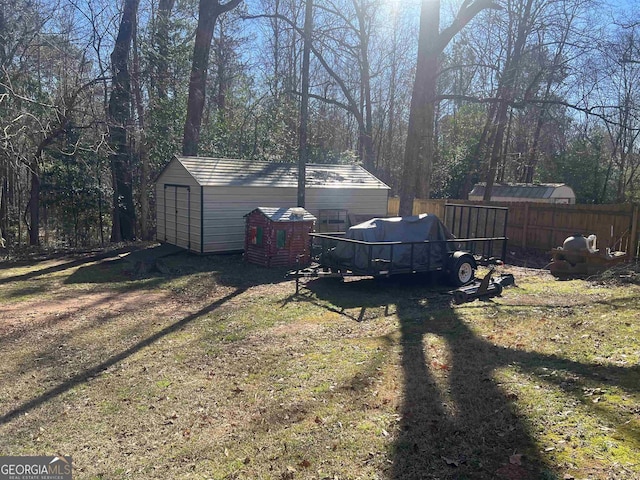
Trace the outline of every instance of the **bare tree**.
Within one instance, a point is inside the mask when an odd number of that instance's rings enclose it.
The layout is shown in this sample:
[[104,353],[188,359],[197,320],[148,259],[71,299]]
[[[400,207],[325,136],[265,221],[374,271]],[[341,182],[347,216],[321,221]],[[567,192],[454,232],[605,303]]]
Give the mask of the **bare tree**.
[[502,100],[498,103],[493,121],[494,127],[490,145],[490,159],[486,179],[486,185],[483,200],[490,201],[499,161],[502,157],[504,137],[507,124],[509,106],[515,97],[515,90],[518,74],[521,67],[520,63],[523,55],[526,40],[532,26],[532,8],[535,0],[526,0],[520,4],[521,9],[518,13],[516,33],[513,45],[508,51],[508,55],[498,90],[497,97]]

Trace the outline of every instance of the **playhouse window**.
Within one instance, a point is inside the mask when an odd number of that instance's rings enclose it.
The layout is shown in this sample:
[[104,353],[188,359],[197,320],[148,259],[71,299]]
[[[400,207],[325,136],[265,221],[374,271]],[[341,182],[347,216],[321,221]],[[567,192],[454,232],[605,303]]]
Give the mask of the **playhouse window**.
[[286,230],[277,230],[276,237],[276,242],[277,248],[285,248],[286,246]]
[[249,243],[253,245],[259,246],[263,246],[263,226],[251,226],[249,230]]

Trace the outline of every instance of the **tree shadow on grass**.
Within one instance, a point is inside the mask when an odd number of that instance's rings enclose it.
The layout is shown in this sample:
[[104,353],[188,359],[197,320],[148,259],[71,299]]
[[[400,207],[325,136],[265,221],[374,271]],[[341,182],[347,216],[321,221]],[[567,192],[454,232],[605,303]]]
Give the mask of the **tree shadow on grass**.
[[0,425],[7,424],[17,417],[26,413],[40,406],[50,400],[70,390],[77,385],[84,383],[99,375],[104,371],[116,364],[124,360],[161,339],[183,328],[188,324],[220,307],[228,301],[246,291],[239,288],[220,299],[172,324],[136,343],[125,350],[110,357],[97,365],[84,370],[65,381],[30,400],[23,403],[0,416]]
[[[353,313],[363,309],[395,308],[399,321],[401,352],[399,361],[404,379],[402,396],[400,432],[391,449],[392,465],[387,474],[390,479],[456,478],[493,479],[497,478],[514,479],[555,478],[554,467],[546,463],[542,456],[543,446],[539,444],[528,418],[518,410],[518,395],[495,377],[500,369],[513,368],[535,378],[536,382],[547,383],[584,403],[594,415],[607,421],[606,415],[584,400],[585,385],[597,384],[604,388],[616,386],[634,393],[639,391],[640,367],[607,366],[577,362],[558,356],[502,347],[477,335],[447,299],[412,277],[383,281],[366,279],[338,284],[321,280],[309,282],[306,286],[313,294],[308,300],[325,303],[332,311],[347,312],[346,316],[355,320]],[[631,442],[638,443],[639,433],[631,426],[627,426],[631,431],[624,433]],[[563,375],[549,376],[549,371],[561,371]]]
[[[18,275],[0,278],[0,285],[6,284],[19,281],[23,281],[50,274],[60,272],[87,264],[107,259],[112,259],[124,254],[133,252],[139,250],[144,247],[135,245],[132,245],[96,253],[83,254],[78,256],[67,256],[65,261],[55,265],[39,269],[34,267],[30,272]],[[20,265],[25,265],[22,262]]]
[[[244,263],[240,255],[228,255],[200,257],[184,252],[172,257],[169,273],[154,272],[151,284],[147,282],[136,288],[153,288],[178,277],[200,272],[210,279],[205,285],[214,289],[217,284],[226,287],[223,291],[232,290],[224,296],[210,303],[198,310],[146,337],[120,352],[104,357],[100,363],[82,368],[80,372],[28,400],[22,400],[20,404],[5,412],[0,412],[0,425],[6,424],[70,390],[77,385],[87,382],[112,366],[119,363],[163,338],[180,330],[197,319],[210,313],[244,292],[250,287],[266,283],[276,283],[284,280],[284,270],[272,270]],[[39,273],[20,275],[11,278],[13,282],[27,281],[40,275],[83,265],[85,269],[95,269],[90,272],[85,271],[81,277],[74,277],[75,273],[71,273],[66,283],[73,283],[82,278],[84,283],[93,281],[97,283],[106,278],[118,277],[119,273],[113,273],[111,269],[121,270],[120,260],[112,260],[102,264],[99,260],[107,260],[114,257],[105,255],[103,259],[89,258],[78,259]],[[50,328],[55,323],[65,321],[76,315],[83,315],[88,311],[108,302],[118,302],[118,288],[108,290],[109,294],[100,299],[72,312],[58,316],[46,324]],[[35,358],[56,358],[52,352],[58,346],[47,341],[44,350],[34,351],[31,357],[32,368],[37,369]],[[16,331],[2,337],[0,341],[9,347],[11,343],[20,339],[24,332]],[[93,328],[96,322],[109,321],[110,315],[106,314],[92,323],[81,325],[75,330]],[[124,280],[125,288],[129,279]],[[93,265],[84,265],[93,261]]]
[[[240,286],[249,287],[263,284],[285,282],[286,268],[267,268],[245,262],[241,254],[198,255],[182,250],[163,257],[154,259],[151,255],[144,256],[144,251],[136,252],[136,258],[111,258],[80,267],[65,280],[64,284],[98,284],[121,283],[123,288],[129,289],[142,288],[148,288],[150,280],[152,286],[158,286],[183,276],[201,273],[210,274],[214,281],[222,285],[236,287]],[[146,265],[143,269],[139,269],[139,262]],[[135,260],[143,257],[141,262]]]

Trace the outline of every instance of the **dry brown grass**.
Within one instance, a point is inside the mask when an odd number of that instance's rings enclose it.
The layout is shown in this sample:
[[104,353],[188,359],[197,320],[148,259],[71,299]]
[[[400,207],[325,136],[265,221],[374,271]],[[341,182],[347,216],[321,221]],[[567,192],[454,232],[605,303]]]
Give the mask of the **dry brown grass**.
[[452,306],[439,283],[420,277],[382,281],[359,279],[342,283],[327,279],[310,281],[296,298],[292,282],[282,282],[283,274],[244,264],[238,256],[194,258],[183,254],[166,259],[172,274],[136,277],[124,261],[61,259],[20,267],[8,265],[0,274],[0,345],[3,355],[0,371],[0,451],[5,454],[72,454],[78,479],[161,478],[317,478],[435,478],[468,479],[640,478],[640,325],[638,286],[605,286],[581,281],[559,282],[539,270],[507,267],[516,277],[517,285],[491,301]]

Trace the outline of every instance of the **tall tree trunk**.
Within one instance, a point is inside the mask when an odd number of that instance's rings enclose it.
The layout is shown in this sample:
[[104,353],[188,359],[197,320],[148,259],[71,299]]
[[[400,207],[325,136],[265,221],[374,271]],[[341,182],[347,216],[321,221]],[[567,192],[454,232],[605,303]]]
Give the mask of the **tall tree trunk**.
[[396,94],[397,72],[398,67],[397,62],[397,33],[394,28],[393,35],[394,35],[393,48],[391,54],[391,67],[389,87],[389,103],[388,126],[386,134],[387,138],[386,141],[385,154],[387,166],[386,165],[387,171],[390,175],[395,158],[394,157],[394,144],[396,104]]
[[0,187],[0,248],[5,248],[7,244],[8,239],[4,237],[4,236],[8,230],[8,210],[7,206],[8,198],[8,168],[5,166],[3,169],[3,173],[1,182]]
[[306,171],[306,165],[308,158],[308,143],[307,139],[308,133],[308,118],[310,59],[313,25],[313,0],[306,0],[305,9],[304,35],[302,71],[302,83],[301,87],[302,91],[299,136],[298,184],[297,189],[297,203],[299,207],[305,207]]
[[353,1],[358,21],[358,29],[360,56],[360,80],[361,86],[363,107],[362,120],[360,127],[360,141],[363,148],[363,164],[366,169],[371,172],[375,171],[375,160],[376,155],[373,140],[373,126],[371,96],[371,77],[369,57],[369,33],[366,19],[367,7],[363,2]]
[[31,246],[38,246],[40,243],[39,235],[40,219],[40,160],[39,155],[36,155],[30,165],[31,180],[30,195],[28,205],[28,209],[30,220],[28,224],[29,244]]
[[166,100],[168,95],[169,71],[169,40],[170,26],[169,24],[172,10],[176,0],[160,0],[158,5],[157,22],[157,26],[155,34],[155,42],[158,56],[156,64],[156,78],[151,80],[155,82],[157,96],[160,101]]
[[138,24],[137,20],[134,25],[133,38],[133,73],[131,81],[134,94],[136,113],[138,124],[138,140],[137,144],[139,157],[141,166],[140,177],[139,199],[140,207],[140,235],[143,240],[150,240],[149,217],[150,213],[149,200],[149,149],[145,132],[144,108],[140,81],[141,75],[137,41]]
[[109,119],[109,142],[111,149],[110,159],[113,182],[113,205],[111,242],[135,240],[135,212],[133,198],[133,191],[131,165],[131,154],[127,138],[127,125],[130,121],[131,96],[130,75],[128,68],[128,59],[139,0],[124,0],[124,7],[117,37],[111,59],[113,74],[113,85],[108,107]]
[[[524,183],[533,183],[536,168],[538,161],[538,146],[540,141],[542,129],[548,109],[547,104],[543,104],[538,115],[532,144],[526,161]],[[545,88],[544,99],[548,99],[551,91],[555,71],[559,68],[563,59],[565,46],[575,17],[573,13],[563,33],[557,50],[555,54],[552,66],[552,70],[548,76]]]
[[439,67],[439,56],[456,34],[460,31],[484,8],[500,8],[490,0],[466,0],[452,23],[440,33],[439,30],[440,0],[423,0],[421,8],[418,57],[410,107],[409,120],[400,193],[400,215],[411,215],[416,194],[428,198],[430,191],[431,170],[435,147],[434,131],[435,121],[435,104],[437,93],[437,79]]
[[423,0],[421,10],[418,53],[416,71],[411,100],[408,128],[402,175],[399,214],[403,216],[413,215],[413,201],[416,195],[421,195],[427,187],[425,177],[430,175],[430,160],[424,156],[432,151],[433,133],[434,103],[435,99],[438,62],[437,40],[439,32],[440,0]]
[[220,4],[219,0],[199,0],[199,12],[192,63],[192,68],[190,78],[186,120],[184,130],[182,153],[186,156],[196,156],[198,152],[201,125],[206,95],[206,85],[209,57],[214,28],[217,20],[220,15],[236,7],[243,0],[230,0],[225,4]]
[[217,82],[215,96],[214,98],[217,111],[217,120],[222,126],[227,118],[227,97],[230,86],[229,63],[229,47],[227,44],[227,40],[222,22],[221,21],[219,31],[219,36],[216,42],[217,58],[216,80]]

